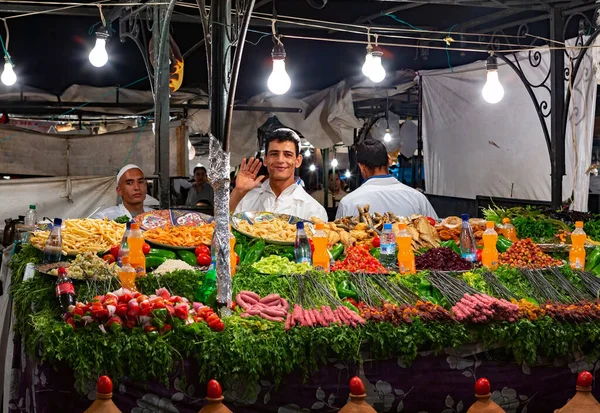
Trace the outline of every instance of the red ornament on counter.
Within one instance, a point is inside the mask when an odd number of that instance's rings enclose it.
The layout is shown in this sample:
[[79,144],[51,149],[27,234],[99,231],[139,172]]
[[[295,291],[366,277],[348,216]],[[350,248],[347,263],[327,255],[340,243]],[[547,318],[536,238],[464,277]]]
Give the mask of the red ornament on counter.
[[373,413],[377,412],[366,402],[365,386],[361,379],[357,375],[350,380],[350,401],[341,409],[340,409],[339,413]]
[[591,392],[592,388],[593,377],[591,373],[587,371],[583,371],[578,376],[575,396],[562,408],[555,410],[555,413],[600,413],[600,404],[594,397]]
[[505,412],[501,407],[491,400],[491,386],[489,380],[485,378],[480,378],[475,385],[475,393],[476,401],[469,409],[466,413],[501,413]]
[[219,382],[213,379],[208,382],[207,388],[207,398],[208,404],[200,410],[200,413],[232,413],[230,409],[229,409],[222,403],[224,399],[222,395],[222,388]]
[[122,413],[117,407],[112,400],[112,393],[113,387],[112,380],[107,376],[101,376],[97,382],[97,393],[96,400],[92,404],[84,413]]

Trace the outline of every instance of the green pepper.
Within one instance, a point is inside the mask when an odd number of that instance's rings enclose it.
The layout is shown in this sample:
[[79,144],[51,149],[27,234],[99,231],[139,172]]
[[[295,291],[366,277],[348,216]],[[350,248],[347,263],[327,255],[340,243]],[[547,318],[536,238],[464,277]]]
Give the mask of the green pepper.
[[512,245],[514,243],[503,236],[499,235],[501,236],[498,236],[497,244],[496,245],[498,252],[502,253],[506,252]]
[[355,300],[355,301],[359,301],[357,292],[355,290],[354,286],[349,282],[345,280],[343,280],[336,285],[336,290],[340,299],[349,298],[351,298]]
[[378,260],[380,259],[380,249],[378,248],[373,248],[369,251],[372,256]]
[[589,255],[587,256],[586,261],[585,269],[586,271],[590,271],[594,268],[598,266],[600,263],[600,247],[595,247]]
[[265,240],[259,240],[248,252],[245,257],[243,263],[246,264],[251,264],[259,261],[262,256],[264,250],[266,245],[264,241]]
[[167,317],[169,314],[168,310],[165,308],[160,308],[152,310],[151,314],[153,315],[154,319],[156,319],[164,321],[168,318]]
[[168,259],[174,259],[177,257],[176,256],[175,252],[167,250],[162,249],[158,249],[152,248],[147,255],[157,256],[161,256]]
[[146,268],[155,268],[159,266],[164,263],[167,259],[167,258],[159,256],[157,256],[147,255],[145,260],[146,262]]
[[329,251],[331,254],[333,260],[337,260],[343,252],[344,250],[344,246],[342,243],[338,243],[332,247]]
[[189,265],[192,266],[196,266],[197,264],[197,258],[193,252],[186,250],[178,250],[177,254],[181,260],[185,262]]
[[440,247],[444,247],[452,249],[452,250],[458,254],[461,254],[460,248],[459,247],[454,240],[448,240],[440,243]]
[[240,261],[241,262],[243,258],[244,249],[244,245],[241,243],[237,243],[236,241],[236,244],[234,248],[234,251],[237,255]]
[[345,301],[344,300],[343,305],[348,308],[355,313],[360,315],[360,311],[351,303],[347,301]]

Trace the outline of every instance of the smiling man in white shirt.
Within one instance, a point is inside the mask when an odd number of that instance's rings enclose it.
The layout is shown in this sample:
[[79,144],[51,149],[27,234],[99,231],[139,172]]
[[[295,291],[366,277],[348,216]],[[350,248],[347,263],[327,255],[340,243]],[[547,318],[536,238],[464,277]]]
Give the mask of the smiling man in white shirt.
[[437,219],[437,214],[425,196],[420,192],[400,182],[388,172],[389,158],[385,146],[379,141],[372,139],[367,139],[357,147],[357,159],[358,165],[365,182],[358,188],[343,198],[339,204],[335,219],[347,216],[354,216],[358,214],[357,206],[370,205],[369,213],[382,213],[391,212],[398,216],[409,217],[413,214],[419,214]]
[[293,130],[286,128],[276,129],[266,142],[265,155],[265,165],[270,177],[263,183],[264,175],[257,176],[262,164],[260,160],[252,158],[242,160],[241,167],[236,179],[235,187],[230,196],[230,212],[264,211],[287,214],[309,220],[314,216],[327,222],[327,213],[323,207],[303,189],[294,175],[295,169],[301,165],[302,157],[299,153],[300,138]]

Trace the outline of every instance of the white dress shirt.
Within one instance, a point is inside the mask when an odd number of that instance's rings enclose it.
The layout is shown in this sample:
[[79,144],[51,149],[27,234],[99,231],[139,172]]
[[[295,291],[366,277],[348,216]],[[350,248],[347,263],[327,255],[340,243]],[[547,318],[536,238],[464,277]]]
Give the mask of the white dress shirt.
[[408,186],[403,184],[391,175],[380,175],[369,178],[358,188],[344,197],[339,204],[336,215],[336,219],[347,216],[354,216],[358,215],[358,206],[370,205],[369,213],[373,213],[378,212],[382,214],[387,212],[391,212],[398,216],[409,217],[414,214],[419,214],[437,219],[438,217],[435,211],[425,196],[420,192]]
[[270,181],[268,179],[258,187],[248,192],[236,207],[235,212],[265,211],[293,215],[308,220],[314,216],[326,222],[328,221],[326,210],[296,182],[286,188],[277,198],[270,185]]
[[[133,219],[131,214],[123,204],[119,204],[119,205],[107,208],[97,212],[90,218],[97,219],[102,219],[106,218],[110,220],[113,220],[120,217],[125,215],[132,219]],[[152,211],[152,209],[144,206],[144,212]]]

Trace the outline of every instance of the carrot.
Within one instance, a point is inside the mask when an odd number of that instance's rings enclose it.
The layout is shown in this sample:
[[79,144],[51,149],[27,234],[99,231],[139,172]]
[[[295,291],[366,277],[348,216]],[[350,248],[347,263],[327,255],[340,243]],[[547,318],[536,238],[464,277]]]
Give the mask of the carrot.
[[328,327],[328,323],[326,322],[324,317],[323,314],[320,313],[319,310],[314,310],[318,322],[324,327]]
[[315,321],[312,316],[312,314],[310,310],[304,309],[303,311],[305,319],[306,319],[308,323],[311,327],[314,326],[315,322]]

